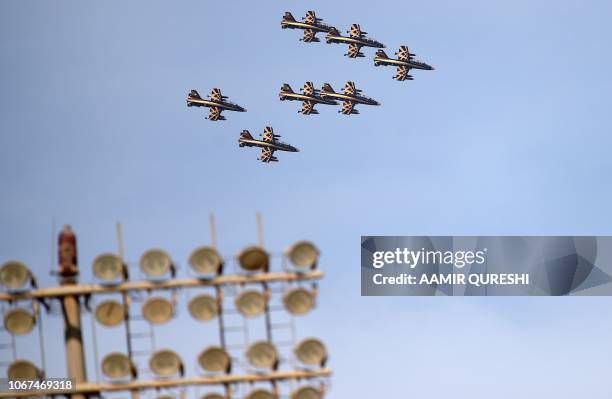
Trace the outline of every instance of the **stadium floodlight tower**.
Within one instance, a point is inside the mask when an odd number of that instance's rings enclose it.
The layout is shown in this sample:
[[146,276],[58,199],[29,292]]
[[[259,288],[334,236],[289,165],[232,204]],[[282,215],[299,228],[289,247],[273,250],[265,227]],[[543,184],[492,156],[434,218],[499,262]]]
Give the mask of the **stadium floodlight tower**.
[[[283,397],[294,399],[321,399],[324,393],[323,380],[332,374],[326,367],[327,352],[322,342],[315,338],[304,339],[296,344],[293,327],[291,341],[273,341],[271,313],[277,311],[290,318],[308,313],[314,306],[317,292],[315,281],[323,277],[317,266],[320,251],[310,241],[297,241],[282,254],[280,263],[264,248],[261,216],[257,214],[258,244],[245,247],[234,258],[241,270],[229,272],[217,247],[214,220],[211,214],[211,244],[198,246],[186,257],[190,268],[188,277],[178,277],[176,264],[168,251],[157,248],[146,250],[137,263],[142,278],[132,281],[127,267],[133,263],[125,262],[120,226],[117,226],[118,253],[103,252],[92,261],[93,284],[80,284],[77,251],[77,237],[69,226],[64,226],[58,237],[58,286],[38,288],[34,276],[24,263],[12,260],[0,266],[0,300],[11,305],[3,308],[2,318],[5,328],[10,334],[30,339],[29,333],[37,326],[40,333],[41,353],[43,358],[41,304],[48,310],[53,309],[48,302],[55,301],[60,304],[64,325],[64,339],[67,370],[66,376],[74,382],[73,390],[61,393],[47,390],[25,391],[10,395],[0,392],[0,398],[66,396],[75,399],[98,397],[114,392],[130,392],[132,399],[139,399],[141,393],[155,392],[154,397],[164,397],[162,390],[192,387],[211,387],[199,397],[203,399],[227,399],[231,398],[272,399]],[[164,342],[159,349],[152,338],[151,351],[133,350],[132,340],[143,332],[132,331],[138,320],[145,320],[150,331],[162,324],[170,328],[181,305],[186,306],[192,322],[199,326],[216,319],[219,325],[219,343],[206,346],[198,353],[180,354],[172,347],[186,329],[176,329],[172,342]],[[235,326],[225,327],[224,317],[234,313],[247,325],[265,322],[266,339],[250,340],[246,339],[238,352],[232,352],[235,345],[226,344],[226,336]],[[14,354],[6,375],[11,379],[40,379],[53,376],[46,376],[44,357],[40,365]],[[98,356],[96,325],[108,329],[108,333],[125,334],[125,349],[117,348]],[[94,354],[96,380],[87,379],[85,352]],[[198,290],[185,305],[178,302],[178,290]],[[81,321],[82,311],[91,311],[91,328],[83,328]],[[90,332],[92,347],[85,351],[83,334]],[[279,390],[285,381],[299,382],[284,393]],[[225,300],[227,295],[233,295],[233,309],[223,309],[232,301]],[[196,375],[188,374],[190,364],[196,364]],[[293,355],[282,352],[293,346]],[[32,308],[22,305],[31,300]],[[139,355],[147,355],[146,360],[139,359]],[[140,313],[132,319],[131,312]]]

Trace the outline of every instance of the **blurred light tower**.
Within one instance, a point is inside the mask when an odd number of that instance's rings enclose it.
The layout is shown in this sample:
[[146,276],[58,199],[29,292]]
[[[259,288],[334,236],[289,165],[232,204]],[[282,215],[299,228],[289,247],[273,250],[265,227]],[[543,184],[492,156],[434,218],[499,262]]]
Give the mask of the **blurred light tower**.
[[[332,374],[326,367],[327,353],[323,342],[313,337],[293,344],[293,352],[284,357],[273,340],[272,312],[279,310],[270,304],[275,292],[272,285],[282,282],[284,287],[280,298],[281,308],[290,318],[307,313],[314,306],[317,293],[316,282],[323,274],[316,269],[319,253],[314,244],[303,240],[295,243],[282,255],[282,271],[272,271],[269,253],[264,249],[261,216],[257,213],[257,231],[258,245],[246,247],[235,256],[241,272],[226,275],[224,261],[217,251],[217,240],[213,215],[210,220],[212,246],[199,246],[190,255],[188,261],[196,277],[177,278],[175,264],[167,253],[160,249],[152,249],[145,252],[138,263],[147,280],[129,281],[128,269],[125,263],[121,229],[117,224],[118,255],[107,253],[97,256],[93,263],[93,273],[100,284],[78,284],[77,238],[69,226],[64,226],[58,239],[59,286],[38,289],[33,275],[23,263],[9,260],[0,269],[1,301],[9,305],[2,307],[5,328],[12,336],[13,361],[7,369],[8,379],[43,379],[48,377],[45,372],[42,320],[38,321],[42,363],[41,369],[30,361],[16,358],[14,336],[29,334],[40,318],[40,304],[49,311],[49,301],[58,300],[61,305],[64,327],[65,351],[67,362],[67,377],[75,382],[74,390],[61,392],[45,390],[14,392],[0,392],[0,398],[60,395],[78,399],[100,396],[104,392],[129,391],[133,399],[138,399],[141,392],[193,386],[216,386],[224,388],[224,393],[208,392],[202,399],[275,399],[279,398],[278,382],[288,381],[296,382],[288,396],[292,399],[321,399],[325,392],[323,380]],[[172,349],[162,347],[152,352],[147,364],[154,377],[148,380],[138,373],[132,341],[133,335],[130,315],[131,293],[150,293],[141,308],[142,318],[152,325],[170,322],[177,308],[177,289],[213,289],[215,294],[200,293],[189,300],[187,307],[192,319],[203,322],[218,318],[220,346],[205,347],[194,360],[205,374],[186,377],[183,361]],[[82,303],[102,326],[112,327],[125,323],[126,353],[112,352],[105,355],[100,364],[102,373],[110,382],[87,380],[81,320]],[[245,322],[264,315],[265,339],[251,343],[241,355],[243,359],[230,355],[227,337],[230,327],[226,326],[224,303],[227,295],[234,295],[235,312]],[[91,310],[89,305],[92,297],[109,293],[120,294],[121,302],[111,299],[102,300]],[[95,324],[92,320],[93,350],[96,361],[98,357]],[[236,397],[236,389],[247,384],[249,391]],[[32,312],[22,306],[24,302],[31,304]],[[270,383],[271,390],[267,389],[262,383]],[[320,385],[302,383],[311,380]],[[170,292],[169,298],[160,294]],[[235,371],[245,367],[245,372]]]

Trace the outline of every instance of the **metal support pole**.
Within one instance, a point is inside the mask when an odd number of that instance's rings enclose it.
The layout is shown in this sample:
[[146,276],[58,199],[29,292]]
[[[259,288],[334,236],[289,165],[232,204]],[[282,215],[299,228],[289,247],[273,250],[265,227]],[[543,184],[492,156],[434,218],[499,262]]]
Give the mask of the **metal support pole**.
[[211,213],[209,216],[210,237],[211,241],[211,246],[216,249],[217,247],[217,240],[216,227],[214,214]]
[[263,228],[262,217],[260,212],[256,212],[257,227],[258,245],[263,248],[264,246],[264,241]]
[[[125,325],[126,339],[126,346],[127,354],[131,362],[133,363],[133,352],[131,340],[130,311],[130,303],[131,303],[128,292],[122,292],[122,302],[125,313],[124,321]],[[124,263],[124,244],[122,236],[122,231],[120,222],[116,222],[116,236],[118,248],[118,255],[122,263]],[[139,390],[130,390],[131,399],[140,399],[140,394]],[[123,274],[127,275],[126,270]],[[126,269],[127,266],[123,265]]]
[[[77,295],[67,295],[62,298],[62,307],[65,329],[65,342],[68,376],[73,379],[78,384],[87,382],[85,360],[83,346],[80,311],[80,303]],[[65,226],[59,236],[58,244],[59,260],[59,272],[61,285],[71,285],[75,284],[78,273],[77,262],[77,252],[76,237],[69,226]],[[81,394],[73,394],[69,396],[73,399],[86,399],[85,395]]]

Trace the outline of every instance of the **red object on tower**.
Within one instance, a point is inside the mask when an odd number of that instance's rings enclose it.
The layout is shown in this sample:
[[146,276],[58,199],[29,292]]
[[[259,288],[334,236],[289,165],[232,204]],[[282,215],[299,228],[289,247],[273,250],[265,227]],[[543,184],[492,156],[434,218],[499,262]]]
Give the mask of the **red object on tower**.
[[77,245],[76,236],[69,225],[65,225],[59,235],[58,242],[59,274],[64,278],[70,278],[74,277],[78,274],[77,263]]

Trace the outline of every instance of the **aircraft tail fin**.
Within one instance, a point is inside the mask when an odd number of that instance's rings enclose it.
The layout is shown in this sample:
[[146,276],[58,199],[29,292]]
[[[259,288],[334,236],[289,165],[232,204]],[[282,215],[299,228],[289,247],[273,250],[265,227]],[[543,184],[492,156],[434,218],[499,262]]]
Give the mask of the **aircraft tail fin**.
[[285,12],[283,17],[283,21],[292,22],[296,22],[295,18],[293,16],[290,12]]
[[240,139],[244,139],[251,140],[253,139],[253,137],[248,130],[243,130],[240,135]]
[[289,93],[294,93],[294,92],[288,83],[284,83],[281,89],[281,91]]
[[194,89],[192,89],[188,95],[188,98],[193,99],[201,99],[201,97],[198,92]]
[[384,50],[380,49],[378,49],[376,53],[376,56],[383,58],[389,58]]
[[331,92],[329,93],[334,93],[334,89],[332,87],[329,83],[325,83],[322,88],[322,91]]
[[326,36],[340,36],[340,32],[334,27],[330,27],[330,28],[327,33]]

